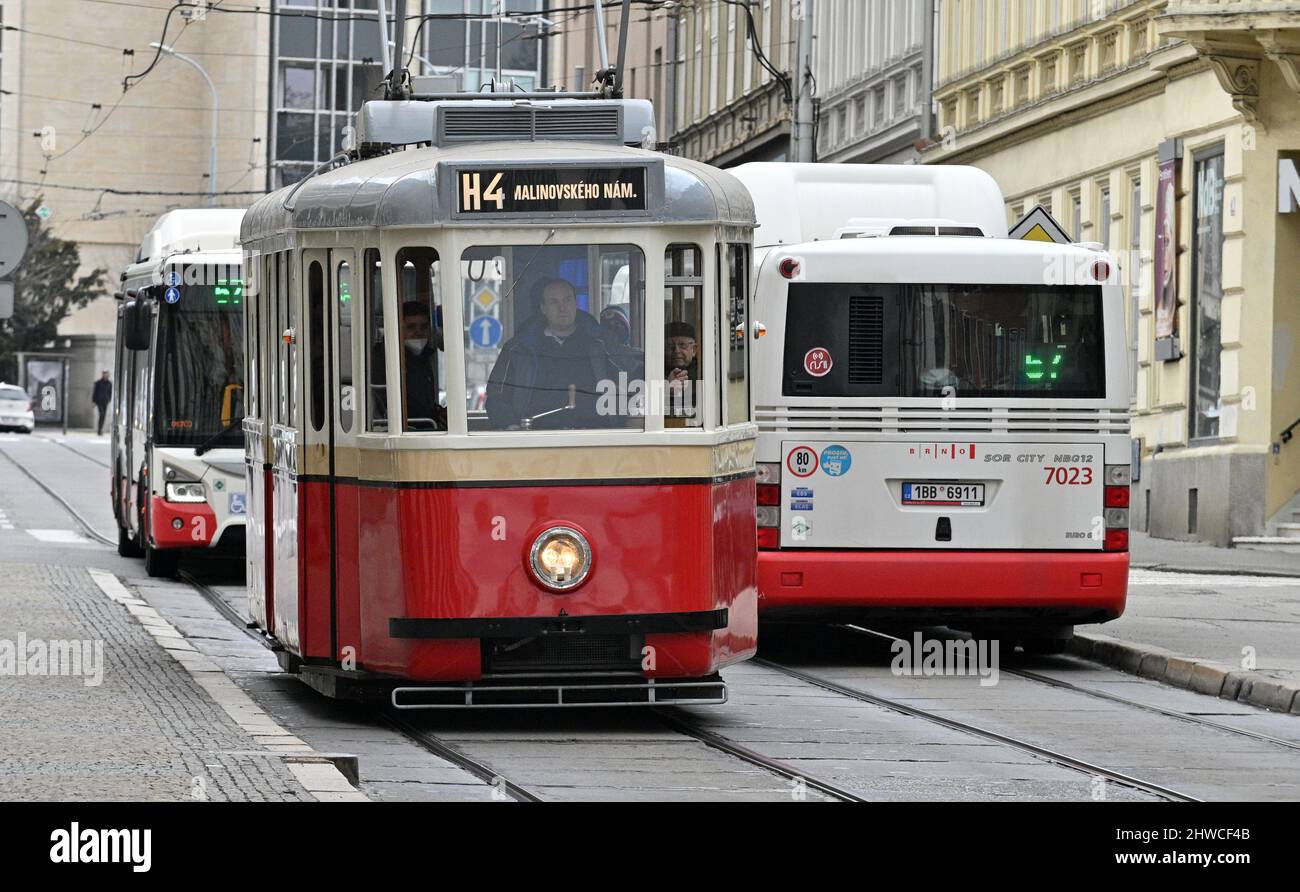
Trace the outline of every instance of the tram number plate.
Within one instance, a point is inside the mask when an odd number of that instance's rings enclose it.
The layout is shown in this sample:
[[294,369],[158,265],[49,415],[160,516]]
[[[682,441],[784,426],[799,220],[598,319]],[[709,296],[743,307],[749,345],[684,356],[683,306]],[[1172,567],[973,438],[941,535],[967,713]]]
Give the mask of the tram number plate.
[[983,507],[985,503],[985,484],[933,482],[903,482],[902,487],[902,504],[907,505],[922,505]]

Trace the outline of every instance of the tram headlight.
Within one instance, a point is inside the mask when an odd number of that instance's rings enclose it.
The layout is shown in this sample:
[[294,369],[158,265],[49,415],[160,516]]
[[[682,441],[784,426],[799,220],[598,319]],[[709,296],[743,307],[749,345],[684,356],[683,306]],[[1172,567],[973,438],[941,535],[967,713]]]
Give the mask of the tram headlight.
[[198,503],[206,501],[205,486],[200,482],[167,482],[165,490],[165,497],[167,502],[188,503]]
[[571,590],[582,584],[589,574],[592,563],[592,553],[589,543],[582,533],[572,527],[558,526],[544,531],[536,537],[530,549],[529,566],[537,581],[549,588],[561,591]]

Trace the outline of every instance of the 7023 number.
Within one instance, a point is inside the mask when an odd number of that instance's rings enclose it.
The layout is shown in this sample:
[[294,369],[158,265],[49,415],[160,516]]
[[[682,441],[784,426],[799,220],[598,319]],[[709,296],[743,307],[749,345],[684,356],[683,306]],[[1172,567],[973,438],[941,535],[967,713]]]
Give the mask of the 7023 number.
[[1093,481],[1093,471],[1091,467],[1068,466],[1044,467],[1047,475],[1044,485],[1090,485]]

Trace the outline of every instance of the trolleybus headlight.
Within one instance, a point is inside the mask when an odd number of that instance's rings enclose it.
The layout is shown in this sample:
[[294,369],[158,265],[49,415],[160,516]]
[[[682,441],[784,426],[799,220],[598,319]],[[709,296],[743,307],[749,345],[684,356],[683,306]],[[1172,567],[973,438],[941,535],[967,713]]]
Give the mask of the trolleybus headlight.
[[529,563],[532,573],[541,584],[552,589],[563,591],[574,589],[585,581],[591,569],[592,555],[590,545],[582,533],[571,527],[560,526],[550,528],[537,536],[530,549]]
[[165,492],[166,500],[170,502],[195,503],[206,501],[205,486],[199,482],[167,482]]

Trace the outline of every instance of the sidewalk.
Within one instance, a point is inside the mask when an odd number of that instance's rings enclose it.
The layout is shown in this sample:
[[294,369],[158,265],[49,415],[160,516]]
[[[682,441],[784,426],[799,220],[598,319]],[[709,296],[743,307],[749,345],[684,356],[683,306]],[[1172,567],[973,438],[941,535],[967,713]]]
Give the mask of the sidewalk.
[[1153,538],[1144,533],[1134,532],[1130,534],[1130,554],[1133,567],[1195,573],[1300,576],[1300,553],[1275,552],[1244,548],[1220,548],[1202,543]]
[[174,653],[189,646],[178,638],[164,647],[166,633],[132,604],[109,597],[86,569],[30,563],[5,563],[0,578],[0,710],[7,726],[5,752],[0,757],[0,800],[309,801],[313,798],[278,754],[259,745],[222,707]]
[[1072,653],[1127,671],[1197,691],[1279,711],[1300,714],[1300,555],[1241,549],[1222,549],[1202,544],[1157,539],[1135,532],[1131,538],[1132,567],[1126,613],[1120,618],[1104,625],[1078,627]]

